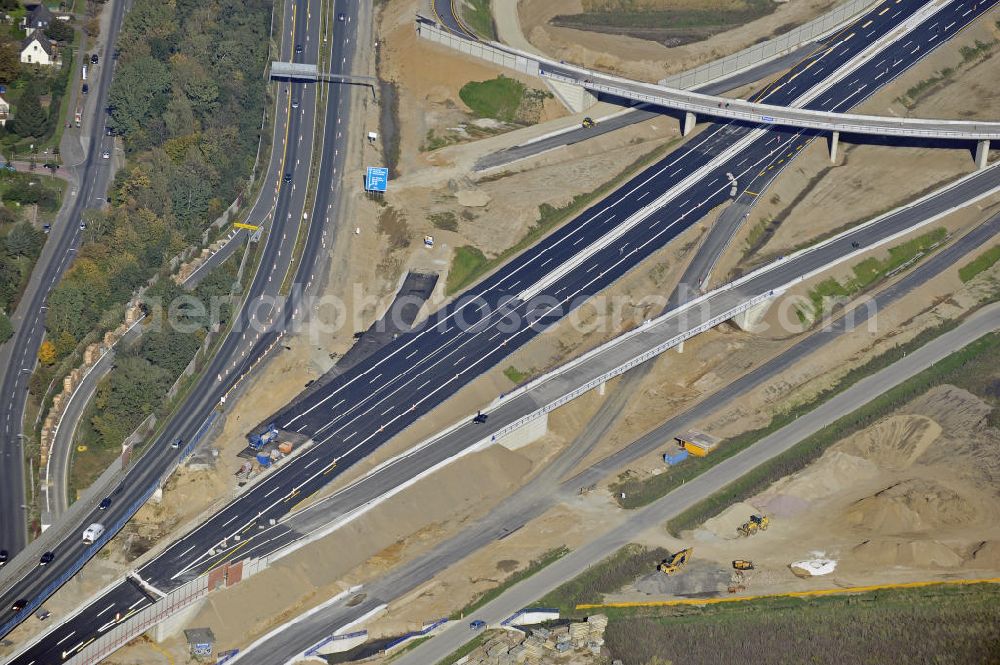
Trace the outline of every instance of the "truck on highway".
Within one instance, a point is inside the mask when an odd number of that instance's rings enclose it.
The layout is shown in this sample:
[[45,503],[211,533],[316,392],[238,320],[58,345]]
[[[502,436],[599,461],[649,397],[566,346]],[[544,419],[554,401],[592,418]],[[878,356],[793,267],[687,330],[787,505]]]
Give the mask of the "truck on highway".
[[105,527],[99,523],[93,523],[84,530],[82,537],[83,543],[89,545],[94,543],[105,531]]

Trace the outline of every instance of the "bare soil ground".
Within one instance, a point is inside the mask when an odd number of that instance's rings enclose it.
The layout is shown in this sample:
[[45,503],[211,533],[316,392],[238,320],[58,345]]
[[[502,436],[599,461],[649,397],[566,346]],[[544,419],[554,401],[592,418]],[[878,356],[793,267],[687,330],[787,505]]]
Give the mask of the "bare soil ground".
[[[556,58],[637,79],[655,81],[670,75],[731,54],[774,35],[790,26],[802,24],[830,10],[836,3],[832,0],[794,0],[780,5],[772,14],[698,42],[672,48],[668,48],[657,42],[644,39],[553,26],[550,22],[553,16],[580,13],[583,8],[582,0],[521,0],[519,14],[523,33],[539,50]],[[661,3],[658,8],[687,7],[691,4],[682,0],[678,2]]]

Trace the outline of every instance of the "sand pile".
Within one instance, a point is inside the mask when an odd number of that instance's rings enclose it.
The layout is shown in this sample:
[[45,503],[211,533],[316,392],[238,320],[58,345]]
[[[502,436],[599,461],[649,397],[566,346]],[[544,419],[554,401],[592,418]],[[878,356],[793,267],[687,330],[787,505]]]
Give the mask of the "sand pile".
[[979,568],[1000,569],[1000,541],[994,540],[990,540],[978,544],[972,551],[970,560],[966,564],[972,567]]
[[695,535],[696,539],[703,540],[716,538],[729,539],[738,538],[737,529],[754,514],[760,514],[761,510],[746,501],[732,505],[717,516],[705,521],[702,528],[698,529]]
[[978,511],[966,498],[950,488],[934,480],[911,479],[896,483],[873,495],[857,501],[846,514],[846,519],[852,526],[869,531],[890,534],[901,534],[932,530],[937,528],[971,523],[977,519]]
[[896,470],[908,468],[941,436],[942,428],[934,419],[920,415],[898,415],[887,418],[847,439],[832,449],[867,459],[883,469]]

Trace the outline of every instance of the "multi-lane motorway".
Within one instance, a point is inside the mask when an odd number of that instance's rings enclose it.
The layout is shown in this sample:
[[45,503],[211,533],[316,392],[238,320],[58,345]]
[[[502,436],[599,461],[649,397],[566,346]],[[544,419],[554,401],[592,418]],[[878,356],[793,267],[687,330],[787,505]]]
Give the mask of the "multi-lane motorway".
[[[275,340],[291,316],[294,306],[281,307],[279,293],[293,256],[293,249],[303,217],[316,120],[316,85],[308,83],[282,83],[277,86],[278,113],[275,125],[275,149],[266,177],[265,190],[246,220],[267,227],[260,263],[233,331],[225,338],[199,383],[193,388],[179,414],[152,443],[140,463],[127,476],[110,509],[86,515],[79,529],[98,517],[112,528],[123,524],[186,448],[172,449],[170,444],[179,439],[191,444],[221,398],[242,375],[247,365]],[[305,251],[297,265],[294,282],[304,288],[312,283],[318,259],[335,218],[331,209],[338,197],[344,161],[351,88],[329,86],[322,147],[323,156]],[[351,73],[360,8],[344,0],[334,1],[330,15],[345,14],[344,22],[327,21],[332,34],[320,36],[319,1],[299,0],[289,4],[282,23],[288,30],[283,39],[281,58],[297,62],[317,62],[320,49],[329,48],[331,73]],[[46,568],[33,570],[2,594],[5,607],[20,596],[30,601],[29,607],[1,628],[4,634],[82,565],[97,549],[84,547],[74,532],[55,548],[56,560]],[[60,662],[80,648],[87,635],[98,634],[110,615],[124,618],[152,600],[140,593],[141,603],[133,602],[137,587],[127,582],[108,596],[129,599],[83,619],[94,619],[90,625],[81,624],[81,639],[69,645],[43,642],[36,646],[22,662]],[[251,325],[250,317],[272,326]]]
[[[776,127],[766,131],[727,122],[709,127],[678,152],[645,171],[606,200],[526,252],[435,317],[432,326],[401,337],[376,358],[363,363],[297,405],[295,413],[279,414],[278,425],[314,438],[315,447],[275,472],[137,572],[147,584],[166,590],[238,553],[233,547],[210,553],[226,536],[251,529],[257,516],[276,518],[480,373],[559,319],[567,311],[626,272],[729,196],[731,172],[744,191],[788,164],[812,133]],[[106,605],[132,611],[150,601],[135,585],[125,581],[27,653],[24,661],[57,654],[56,643],[67,635],[87,638],[103,626],[97,613]],[[827,53],[822,74],[806,60],[784,77],[797,77],[797,86],[770,87],[761,97],[772,104],[794,103],[867,45],[842,39]],[[866,98],[876,87],[857,93],[855,81],[873,79],[886,66],[871,59],[826,89],[817,102],[834,111],[844,111]],[[923,23],[906,36],[928,46],[893,62],[891,75],[879,77],[886,83],[936,46],[933,28]],[[898,13],[866,15],[876,40],[921,6],[914,2],[900,2]],[[205,406],[199,406],[185,419],[191,433],[201,426]],[[985,2],[972,16],[959,20],[955,31],[994,4]],[[671,197],[653,210],[643,208],[666,193]],[[568,266],[586,253],[586,259],[571,269],[555,272],[558,266]],[[617,226],[638,214],[643,218],[628,228]],[[617,232],[617,242],[602,247],[600,241]],[[277,249],[262,265],[278,262]],[[279,198],[275,224],[285,211]],[[203,399],[213,392],[208,386],[198,397]]]
[[100,54],[99,77],[89,97],[93,98],[80,137],[84,158],[80,164],[71,166],[78,176],[67,195],[75,197],[71,205],[64,207],[55,223],[12,321],[15,329],[14,337],[4,344],[0,364],[0,467],[0,549],[6,549],[13,555],[24,547],[27,541],[25,506],[25,466],[22,445],[22,421],[27,395],[27,382],[35,366],[37,353],[44,333],[45,304],[49,293],[71,262],[82,233],[79,223],[83,209],[102,206],[111,170],[110,160],[100,158],[104,150],[114,151],[113,137],[105,137],[105,117],[103,112],[114,69],[114,43],[124,15],[125,2],[116,2],[111,10],[112,15]]

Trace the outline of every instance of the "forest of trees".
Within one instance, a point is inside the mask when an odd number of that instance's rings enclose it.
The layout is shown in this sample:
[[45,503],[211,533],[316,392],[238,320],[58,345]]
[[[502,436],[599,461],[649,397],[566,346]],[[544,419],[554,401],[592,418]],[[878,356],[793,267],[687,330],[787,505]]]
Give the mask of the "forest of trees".
[[120,321],[120,309],[135,289],[165,267],[168,259],[199,239],[206,226],[220,214],[246,185],[256,154],[265,95],[264,67],[268,50],[271,0],[137,0],[125,19],[119,38],[119,64],[110,92],[110,125],[123,139],[129,163],[116,175],[106,211],[88,211],[85,239],[72,266],[51,294],[46,326],[58,359],[70,353],[89,331],[118,321],[101,322],[106,312],[114,312]]

